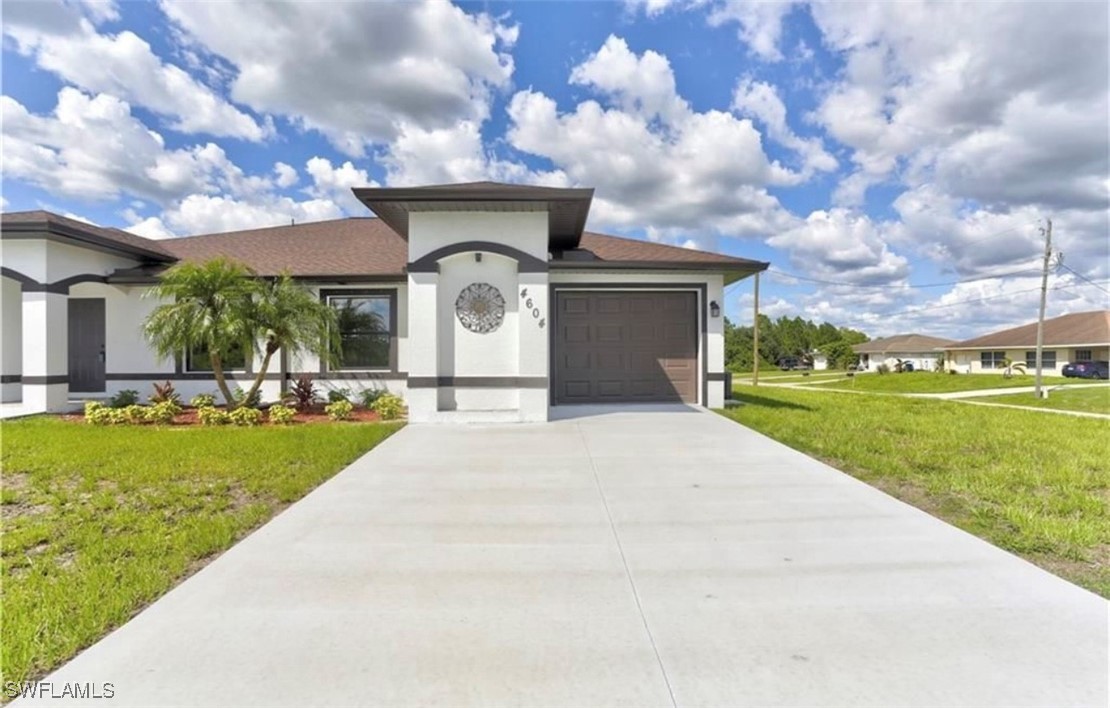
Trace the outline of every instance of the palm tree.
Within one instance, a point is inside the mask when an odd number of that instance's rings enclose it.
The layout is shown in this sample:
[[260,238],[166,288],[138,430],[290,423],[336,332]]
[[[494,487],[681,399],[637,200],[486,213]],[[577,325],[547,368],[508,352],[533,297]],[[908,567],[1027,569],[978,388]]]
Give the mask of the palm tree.
[[1022,375],[1026,375],[1026,368],[1025,364],[1018,362],[1014,362],[1010,357],[1005,357],[1002,362],[1004,368],[1003,375],[1004,378],[1009,379],[1013,377],[1015,371]]
[[295,353],[307,349],[330,361],[338,355],[338,333],[334,311],[286,274],[269,281],[261,281],[245,266],[222,257],[202,263],[183,263],[169,269],[148,295],[167,301],[154,309],[143,324],[143,332],[160,358],[168,358],[202,347],[207,350],[217,385],[229,408],[238,405],[226,383],[223,367],[225,354],[240,346],[250,352],[261,351],[262,364],[250,389],[241,401],[250,401],[261,386],[273,356],[282,348]]
[[183,263],[168,269],[146,296],[166,301],[151,312],[142,325],[143,333],[160,359],[171,359],[200,346],[207,350],[217,385],[229,406],[233,405],[232,395],[227,385],[223,369],[223,357],[236,347],[245,345],[251,338],[250,314],[253,308],[253,298],[258,289],[250,270],[241,264],[222,258],[218,258],[202,263]]
[[261,341],[262,364],[249,391],[243,400],[251,400],[262,384],[273,356],[281,349],[294,355],[306,350],[316,353],[323,361],[334,362],[339,357],[340,345],[338,319],[334,309],[316,297],[313,292],[294,281],[286,272],[276,278],[260,284],[256,294],[250,323],[254,331],[253,343]]

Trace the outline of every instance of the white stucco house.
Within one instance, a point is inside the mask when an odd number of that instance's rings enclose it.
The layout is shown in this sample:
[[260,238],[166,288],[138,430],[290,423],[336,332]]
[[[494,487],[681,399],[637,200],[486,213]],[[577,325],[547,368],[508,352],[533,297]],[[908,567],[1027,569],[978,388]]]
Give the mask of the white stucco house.
[[880,365],[886,364],[892,371],[898,361],[910,362],[916,371],[934,371],[937,367],[937,359],[942,355],[944,347],[954,343],[953,340],[916,334],[902,334],[853,345],[853,350],[859,357],[859,366],[861,370],[876,371]]
[[[139,325],[158,303],[146,294],[161,272],[177,263],[225,256],[245,263],[261,278],[287,271],[341,311],[343,360],[331,368],[312,357],[294,359],[282,353],[263,386],[264,399],[276,400],[296,376],[312,375],[321,389],[382,387],[405,397],[411,421],[544,421],[552,406],[600,402],[680,401],[699,406],[721,407],[725,397],[723,287],[767,268],[767,263],[583,231],[594,190],[481,183],[421,187],[354,189],[355,195],[376,215],[157,241],[39,211],[2,215],[2,348],[3,401],[20,401],[30,410],[58,411],[84,399],[107,397],[124,388],[148,393],[153,382],[171,380],[184,397],[216,389],[202,352],[183,352],[173,361],[159,360],[143,340]],[[248,355],[233,363],[232,381],[245,386],[259,362]]]
[[[1050,374],[1059,374],[1068,362],[1110,361],[1110,309],[1069,314],[1045,320],[1043,328],[1042,370]],[[962,373],[997,373],[1002,370],[1006,359],[1023,364],[1030,373],[1036,369],[1037,322],[1032,322],[1021,326],[1000,330],[959,342],[953,342],[945,347],[950,368]]]

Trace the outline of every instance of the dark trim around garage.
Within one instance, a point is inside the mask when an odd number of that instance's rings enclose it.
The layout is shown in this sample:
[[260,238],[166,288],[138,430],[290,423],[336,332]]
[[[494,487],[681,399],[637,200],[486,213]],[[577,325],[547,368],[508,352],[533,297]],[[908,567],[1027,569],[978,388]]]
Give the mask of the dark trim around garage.
[[460,377],[446,376],[436,377],[409,377],[408,382],[408,387],[421,389],[447,387],[464,388],[537,389],[547,389],[550,381],[547,377],[476,376],[466,376]]
[[12,375],[0,375],[0,384],[5,384],[22,383],[22,375],[18,374]]
[[[627,291],[693,291],[698,293],[699,320],[700,330],[701,387],[700,405],[708,407],[708,312],[708,285],[704,283],[620,283],[605,282],[598,283],[549,283],[549,298],[548,307],[550,311],[549,344],[549,367],[553,377],[556,370],[556,346],[557,322],[556,291],[561,290],[571,290],[594,291],[598,290]],[[555,386],[549,387],[549,405],[555,406]]]

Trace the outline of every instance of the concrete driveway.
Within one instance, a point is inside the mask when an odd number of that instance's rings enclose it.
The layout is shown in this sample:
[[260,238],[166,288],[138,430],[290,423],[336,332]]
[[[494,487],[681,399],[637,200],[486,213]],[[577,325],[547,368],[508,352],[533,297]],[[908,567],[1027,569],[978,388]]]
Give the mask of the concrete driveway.
[[578,416],[548,424],[486,427],[408,426],[49,678],[57,693],[66,682],[113,683],[114,700],[89,700],[90,705],[167,706],[473,705],[492,706],[1050,706],[1107,704],[1107,605],[1103,600],[823,465],[715,414],[671,407],[616,413],[576,408]]

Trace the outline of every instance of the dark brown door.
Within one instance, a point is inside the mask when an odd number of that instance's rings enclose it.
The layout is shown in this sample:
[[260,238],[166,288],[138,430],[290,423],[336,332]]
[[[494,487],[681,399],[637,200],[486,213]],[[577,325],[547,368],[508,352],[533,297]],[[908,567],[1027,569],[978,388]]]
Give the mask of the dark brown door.
[[697,298],[693,292],[649,292],[557,291],[556,296],[556,316],[554,390],[554,403],[685,401],[693,404],[698,401],[697,344]]
[[70,390],[77,392],[101,392],[105,390],[105,300],[101,298],[70,298],[68,302],[68,373]]

